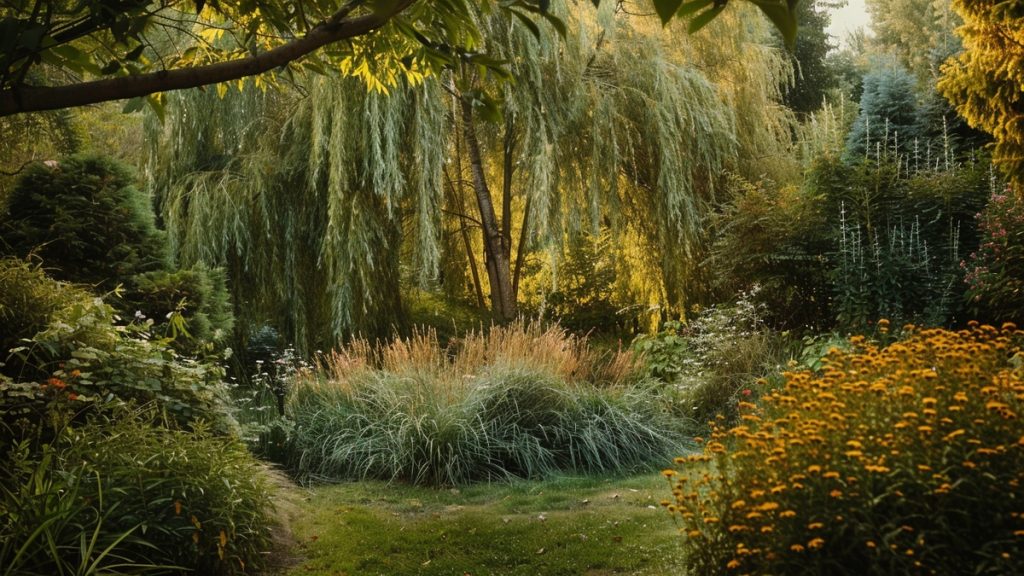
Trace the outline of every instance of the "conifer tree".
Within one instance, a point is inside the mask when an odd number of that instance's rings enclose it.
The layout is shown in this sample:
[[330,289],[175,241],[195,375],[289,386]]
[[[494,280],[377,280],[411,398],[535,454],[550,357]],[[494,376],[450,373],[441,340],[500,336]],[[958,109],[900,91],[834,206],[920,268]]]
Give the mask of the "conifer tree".
[[873,158],[885,156],[894,150],[901,152],[913,146],[914,140],[922,136],[919,130],[915,79],[903,66],[893,59],[882,57],[873,62],[872,67],[864,77],[859,113],[853,124],[847,137],[846,156],[852,160],[867,156]]
[[993,159],[1016,184],[1019,193],[1024,193],[1024,0],[955,0],[952,5],[965,23],[956,30],[964,45],[964,52],[944,64],[938,86],[941,93],[951,102],[970,125],[991,134],[995,140]]

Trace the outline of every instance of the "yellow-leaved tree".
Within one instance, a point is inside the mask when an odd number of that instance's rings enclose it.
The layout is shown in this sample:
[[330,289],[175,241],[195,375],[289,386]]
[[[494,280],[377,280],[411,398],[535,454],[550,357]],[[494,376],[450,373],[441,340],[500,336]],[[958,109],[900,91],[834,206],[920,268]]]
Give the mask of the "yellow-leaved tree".
[[995,139],[994,160],[1008,175],[1019,193],[1024,192],[1024,0],[953,0],[953,7],[965,23],[956,30],[964,45],[964,51],[944,64],[938,86],[940,91],[972,126],[990,133]]

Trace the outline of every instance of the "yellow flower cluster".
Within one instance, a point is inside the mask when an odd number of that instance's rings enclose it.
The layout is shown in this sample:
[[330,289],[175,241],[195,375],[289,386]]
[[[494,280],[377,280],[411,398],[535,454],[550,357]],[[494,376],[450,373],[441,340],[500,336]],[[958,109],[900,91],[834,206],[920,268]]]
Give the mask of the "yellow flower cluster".
[[998,328],[974,325],[960,331],[904,327],[904,338],[883,348],[861,337],[851,337],[852,351],[831,350],[820,373],[785,372],[785,386],[764,396],[761,407],[742,402],[740,426],[714,430],[702,453],[676,459],[678,473],[666,473],[674,498],[665,505],[681,524],[692,574],[753,574],[1024,573],[1024,389],[1024,333],[1011,324]]

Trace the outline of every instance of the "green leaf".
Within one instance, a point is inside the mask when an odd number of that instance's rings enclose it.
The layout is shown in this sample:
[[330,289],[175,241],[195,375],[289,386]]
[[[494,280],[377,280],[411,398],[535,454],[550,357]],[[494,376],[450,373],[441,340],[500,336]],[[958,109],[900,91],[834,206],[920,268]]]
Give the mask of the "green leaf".
[[536,23],[532,21],[529,17],[515,10],[510,9],[509,11],[528,29],[537,40],[540,40],[541,34],[540,30]]
[[724,4],[720,4],[699,14],[689,21],[688,32],[692,34],[698,31],[708,24],[723,11],[726,5]]
[[73,63],[80,64],[86,60],[88,60],[88,56],[77,48],[69,44],[61,44],[63,45],[55,46],[49,50],[61,58]]
[[757,6],[772,22],[782,35],[787,47],[792,50],[795,45],[796,37],[798,26],[796,11],[798,0],[748,0]]
[[484,72],[493,74],[503,80],[508,80],[512,78],[506,67],[509,62],[491,57],[484,54],[475,54],[463,58],[465,62],[481,67]]
[[469,95],[474,112],[479,118],[487,122],[500,123],[503,118],[501,103],[484,92],[479,90],[473,90]]
[[399,0],[376,0],[370,4],[370,8],[374,14],[383,15],[390,15],[394,13],[399,3]]
[[125,114],[131,114],[140,111],[145,104],[145,100],[143,100],[141,96],[132,98],[125,103],[125,107],[120,111]]
[[157,93],[146,97],[146,101],[153,112],[155,113],[162,124],[164,123],[166,114],[165,105],[165,96],[161,93]]
[[683,3],[683,0],[653,0],[654,6],[657,13],[661,19],[663,25],[668,23],[675,15]]
[[713,4],[714,0],[695,0],[691,2],[684,2],[680,7],[676,14],[679,16],[689,16]]
[[564,39],[567,35],[567,28],[564,22],[559,18],[553,15],[548,12],[544,12],[542,15],[548,22],[551,26],[555,28],[559,35]]
[[125,59],[132,61],[137,61],[141,56],[146,47],[144,44],[140,44],[126,54]]
[[32,51],[39,49],[41,47],[44,36],[46,36],[46,28],[41,25],[23,29],[18,37],[18,44],[22,47]]

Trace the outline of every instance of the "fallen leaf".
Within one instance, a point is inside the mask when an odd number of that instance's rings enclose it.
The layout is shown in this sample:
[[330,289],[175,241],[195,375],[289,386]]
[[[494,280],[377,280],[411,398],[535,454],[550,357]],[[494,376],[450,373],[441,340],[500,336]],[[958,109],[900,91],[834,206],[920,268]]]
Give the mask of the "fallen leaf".
[[537,555],[541,555],[545,553],[545,548],[540,548],[536,553]]

